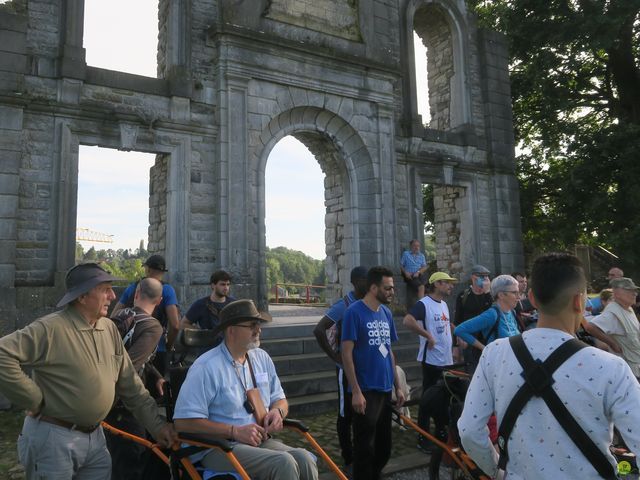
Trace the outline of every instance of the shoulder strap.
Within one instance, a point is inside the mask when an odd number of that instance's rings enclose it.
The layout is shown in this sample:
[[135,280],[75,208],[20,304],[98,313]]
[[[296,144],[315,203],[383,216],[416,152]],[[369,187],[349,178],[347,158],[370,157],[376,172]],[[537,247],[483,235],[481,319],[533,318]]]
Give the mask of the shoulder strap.
[[516,357],[523,369],[523,376],[526,382],[518,391],[509,404],[499,427],[498,445],[500,454],[498,468],[504,470],[508,461],[508,440],[517,419],[525,405],[534,396],[538,396],[543,399],[554,417],[601,477],[608,479],[616,479],[613,467],[605,455],[576,421],[552,387],[554,380],[552,374],[569,358],[587,345],[575,339],[568,340],[551,354],[545,362],[534,360],[520,335],[509,338],[510,345]]
[[469,295],[471,291],[471,287],[467,287],[463,292],[461,298],[461,305],[464,306]]
[[349,299],[349,295],[347,294],[343,296],[343,301],[345,305],[345,307],[349,307],[350,303],[351,305],[351,300]]
[[254,388],[258,388],[255,376],[248,352],[247,351],[246,357],[246,361],[247,361]]
[[497,333],[501,316],[501,313],[498,306],[496,305],[492,305],[492,309],[496,310],[497,317],[495,322],[492,327],[487,336],[486,341],[487,342],[491,339],[495,340],[497,337]]
[[130,343],[134,334],[135,328],[138,323],[149,320],[154,320],[155,318],[150,316],[145,313],[136,313],[134,317],[133,321],[129,330],[128,330],[123,338],[123,344],[128,351],[129,345],[129,341]]

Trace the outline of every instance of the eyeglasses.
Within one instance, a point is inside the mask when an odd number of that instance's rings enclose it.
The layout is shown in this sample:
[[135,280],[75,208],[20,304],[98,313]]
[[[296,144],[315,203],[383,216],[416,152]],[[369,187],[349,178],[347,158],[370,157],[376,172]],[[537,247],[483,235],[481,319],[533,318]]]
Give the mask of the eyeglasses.
[[517,290],[506,290],[508,291],[503,291],[503,293],[511,293],[515,295],[519,294],[519,291]]
[[244,324],[236,324],[235,326],[239,327],[246,328],[253,330],[257,330],[260,329],[261,326],[259,322],[256,322],[248,325]]

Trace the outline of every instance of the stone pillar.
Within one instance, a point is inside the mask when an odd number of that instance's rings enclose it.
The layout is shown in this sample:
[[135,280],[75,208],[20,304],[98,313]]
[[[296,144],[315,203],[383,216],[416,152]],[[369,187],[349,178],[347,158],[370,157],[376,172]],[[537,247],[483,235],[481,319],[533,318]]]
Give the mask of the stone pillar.
[[463,267],[461,260],[461,217],[460,213],[463,208],[462,202],[464,201],[465,191],[464,187],[450,186],[434,185],[433,197],[434,195],[435,228],[437,259],[438,269],[445,271],[451,275],[458,275],[462,273]]
[[186,288],[190,283],[189,271],[190,231],[190,192],[191,138],[186,135],[171,154],[168,166],[167,179],[166,212],[166,239],[165,252],[166,260],[170,270],[169,277],[177,293],[179,298],[185,298]]
[[[248,167],[248,126],[247,95],[248,79],[226,75],[226,88],[222,93],[220,103],[220,156],[219,187],[220,243],[219,266],[230,270],[233,276],[237,295],[260,299],[267,296],[266,286],[262,286],[259,293],[256,288],[256,279],[250,274],[249,261],[249,222],[254,223],[250,218],[252,193],[249,189],[250,175]],[[257,235],[258,228],[254,226],[250,233]]]
[[191,30],[191,9],[189,0],[161,0],[159,4],[159,39],[158,72],[159,76],[169,81],[171,95],[175,96],[190,97],[192,89],[190,80]]
[[0,336],[15,330],[16,312],[15,272],[19,189],[20,181],[19,172],[21,160],[23,117],[23,112],[22,108],[6,107],[0,107],[0,156],[2,160],[0,164]]
[[169,159],[169,155],[163,154],[158,154],[155,163],[151,168],[150,173],[149,198],[149,210],[148,251],[152,253],[164,253],[166,246],[167,195],[167,180]]
[[86,70],[86,53],[83,46],[84,0],[63,0],[63,4],[62,21],[64,22],[61,34],[60,76],[79,79],[84,79]]

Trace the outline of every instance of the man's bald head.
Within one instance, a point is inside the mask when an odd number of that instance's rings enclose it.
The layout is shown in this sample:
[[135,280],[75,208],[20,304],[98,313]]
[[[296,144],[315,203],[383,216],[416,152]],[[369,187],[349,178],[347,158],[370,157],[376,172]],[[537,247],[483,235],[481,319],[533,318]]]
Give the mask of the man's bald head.
[[138,289],[140,300],[150,302],[155,304],[159,303],[162,297],[162,291],[163,287],[161,282],[156,279],[147,277],[141,280],[138,285]]
[[611,280],[624,277],[624,273],[623,270],[617,267],[612,267],[609,271],[607,276],[609,280]]

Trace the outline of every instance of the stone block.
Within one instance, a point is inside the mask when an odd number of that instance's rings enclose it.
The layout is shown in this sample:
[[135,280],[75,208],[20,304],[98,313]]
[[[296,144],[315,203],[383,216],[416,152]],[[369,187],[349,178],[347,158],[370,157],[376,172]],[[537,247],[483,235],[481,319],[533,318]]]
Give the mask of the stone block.
[[27,55],[23,54],[0,51],[0,70],[18,73],[27,73]]
[[19,191],[19,184],[20,180],[18,174],[10,174],[0,173],[0,194],[9,195],[18,195]]
[[14,218],[17,210],[19,197],[16,195],[12,195],[0,194],[0,218]]
[[11,130],[22,130],[23,126],[23,110],[20,108],[11,107],[7,106],[0,106],[0,129]]

